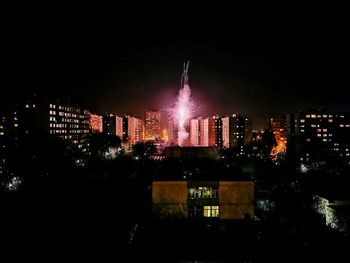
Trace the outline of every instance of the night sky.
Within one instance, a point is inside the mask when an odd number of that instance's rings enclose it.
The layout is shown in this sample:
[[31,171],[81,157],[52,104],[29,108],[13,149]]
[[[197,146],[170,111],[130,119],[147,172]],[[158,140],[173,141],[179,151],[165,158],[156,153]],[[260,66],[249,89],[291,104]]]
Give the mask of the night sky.
[[237,112],[254,117],[254,128],[267,127],[267,118],[276,113],[297,112],[301,109],[326,105],[332,110],[350,111],[350,103],[345,91],[349,86],[348,74],[349,54],[348,27],[343,16],[326,8],[321,12],[298,14],[281,14],[273,17],[266,15],[236,18],[236,12],[222,14],[189,16],[139,16],[137,21],[127,15],[120,17],[120,12],[106,21],[92,15],[79,19],[73,13],[68,16],[47,14],[38,16],[29,15],[22,19],[17,19],[21,14],[5,21],[3,36],[5,47],[2,51],[4,74],[1,101],[2,106],[10,105],[34,92],[55,98],[70,99],[100,114],[111,112],[119,114],[139,114],[145,109],[167,109],[172,105],[178,92],[183,63],[190,59],[189,81],[196,104],[196,115],[228,114]]

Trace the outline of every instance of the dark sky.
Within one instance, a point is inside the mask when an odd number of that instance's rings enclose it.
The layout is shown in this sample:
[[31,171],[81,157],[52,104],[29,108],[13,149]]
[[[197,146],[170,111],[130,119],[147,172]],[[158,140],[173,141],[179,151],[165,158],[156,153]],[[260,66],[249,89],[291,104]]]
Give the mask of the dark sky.
[[196,115],[227,114],[238,112],[252,116],[256,128],[265,127],[267,117],[275,114],[324,105],[336,110],[350,110],[350,103],[345,91],[349,86],[348,74],[349,55],[348,26],[342,14],[325,9],[320,11],[286,14],[282,12],[276,17],[267,14],[236,17],[237,12],[216,13],[212,16],[203,15],[189,16],[146,16],[115,15],[103,20],[103,14],[98,16],[90,14],[80,18],[75,13],[68,15],[18,15],[5,21],[4,26],[3,73],[1,105],[8,105],[34,92],[56,98],[71,99],[98,113],[111,112],[122,114],[140,113],[145,109],[167,109],[172,105],[178,92],[183,62],[190,60],[189,81],[196,104]]

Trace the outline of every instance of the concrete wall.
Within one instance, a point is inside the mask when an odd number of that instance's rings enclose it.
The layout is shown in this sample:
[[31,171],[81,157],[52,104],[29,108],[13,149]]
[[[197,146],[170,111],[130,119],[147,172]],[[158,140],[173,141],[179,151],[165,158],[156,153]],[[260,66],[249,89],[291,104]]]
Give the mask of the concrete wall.
[[163,219],[164,218],[187,218],[187,195],[188,197],[187,182],[185,181],[155,181],[152,185],[152,194],[153,214],[155,218]]
[[222,219],[243,219],[248,213],[251,219],[254,215],[254,182],[239,182],[219,181],[219,205],[220,203],[219,218]]

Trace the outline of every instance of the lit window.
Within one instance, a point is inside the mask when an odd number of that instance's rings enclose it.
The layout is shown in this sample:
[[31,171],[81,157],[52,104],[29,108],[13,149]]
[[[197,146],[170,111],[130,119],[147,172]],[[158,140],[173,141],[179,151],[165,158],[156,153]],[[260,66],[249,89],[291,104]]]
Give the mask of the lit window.
[[300,119],[300,122],[303,123],[305,122],[305,119]]
[[313,115],[312,113],[311,118],[316,118],[317,117],[314,113]]
[[327,132],[327,129],[323,129],[323,132]]
[[321,137],[321,134],[317,134],[317,137]]
[[310,142],[310,138],[307,138],[306,141]]
[[323,118],[327,118],[327,115],[323,115]]
[[344,127],[344,125],[342,124],[340,124],[340,127]]
[[219,206],[204,206],[203,212],[203,216],[206,217],[219,217]]
[[329,115],[329,118],[333,118],[333,115]]
[[306,115],[306,118],[310,118],[310,115]]
[[302,129],[301,132],[305,132],[306,131]]
[[323,134],[323,137],[327,137],[327,134]]
[[326,140],[324,137],[323,142],[327,142],[327,138]]
[[29,106],[30,105],[26,104],[26,108],[29,108]]
[[0,135],[4,135],[4,132],[0,132]]
[[15,122],[14,127],[18,127],[18,124],[16,123]]
[[32,107],[35,108],[36,106],[34,103]]
[[350,125],[346,125],[346,127],[350,127]]
[[323,130],[321,129],[317,129],[317,132],[321,132]]
[[311,127],[316,128],[316,124],[311,124]]

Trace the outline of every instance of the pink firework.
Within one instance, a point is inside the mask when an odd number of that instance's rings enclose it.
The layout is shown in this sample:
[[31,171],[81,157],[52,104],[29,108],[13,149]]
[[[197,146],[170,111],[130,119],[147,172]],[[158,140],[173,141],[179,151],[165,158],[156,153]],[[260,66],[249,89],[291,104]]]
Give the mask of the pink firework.
[[188,133],[185,128],[185,124],[191,118],[193,109],[193,103],[191,97],[191,90],[188,84],[188,72],[189,62],[184,64],[184,69],[181,80],[181,87],[178,94],[176,105],[174,111],[173,109],[175,119],[178,127],[178,145],[183,146],[185,140],[189,137]]

